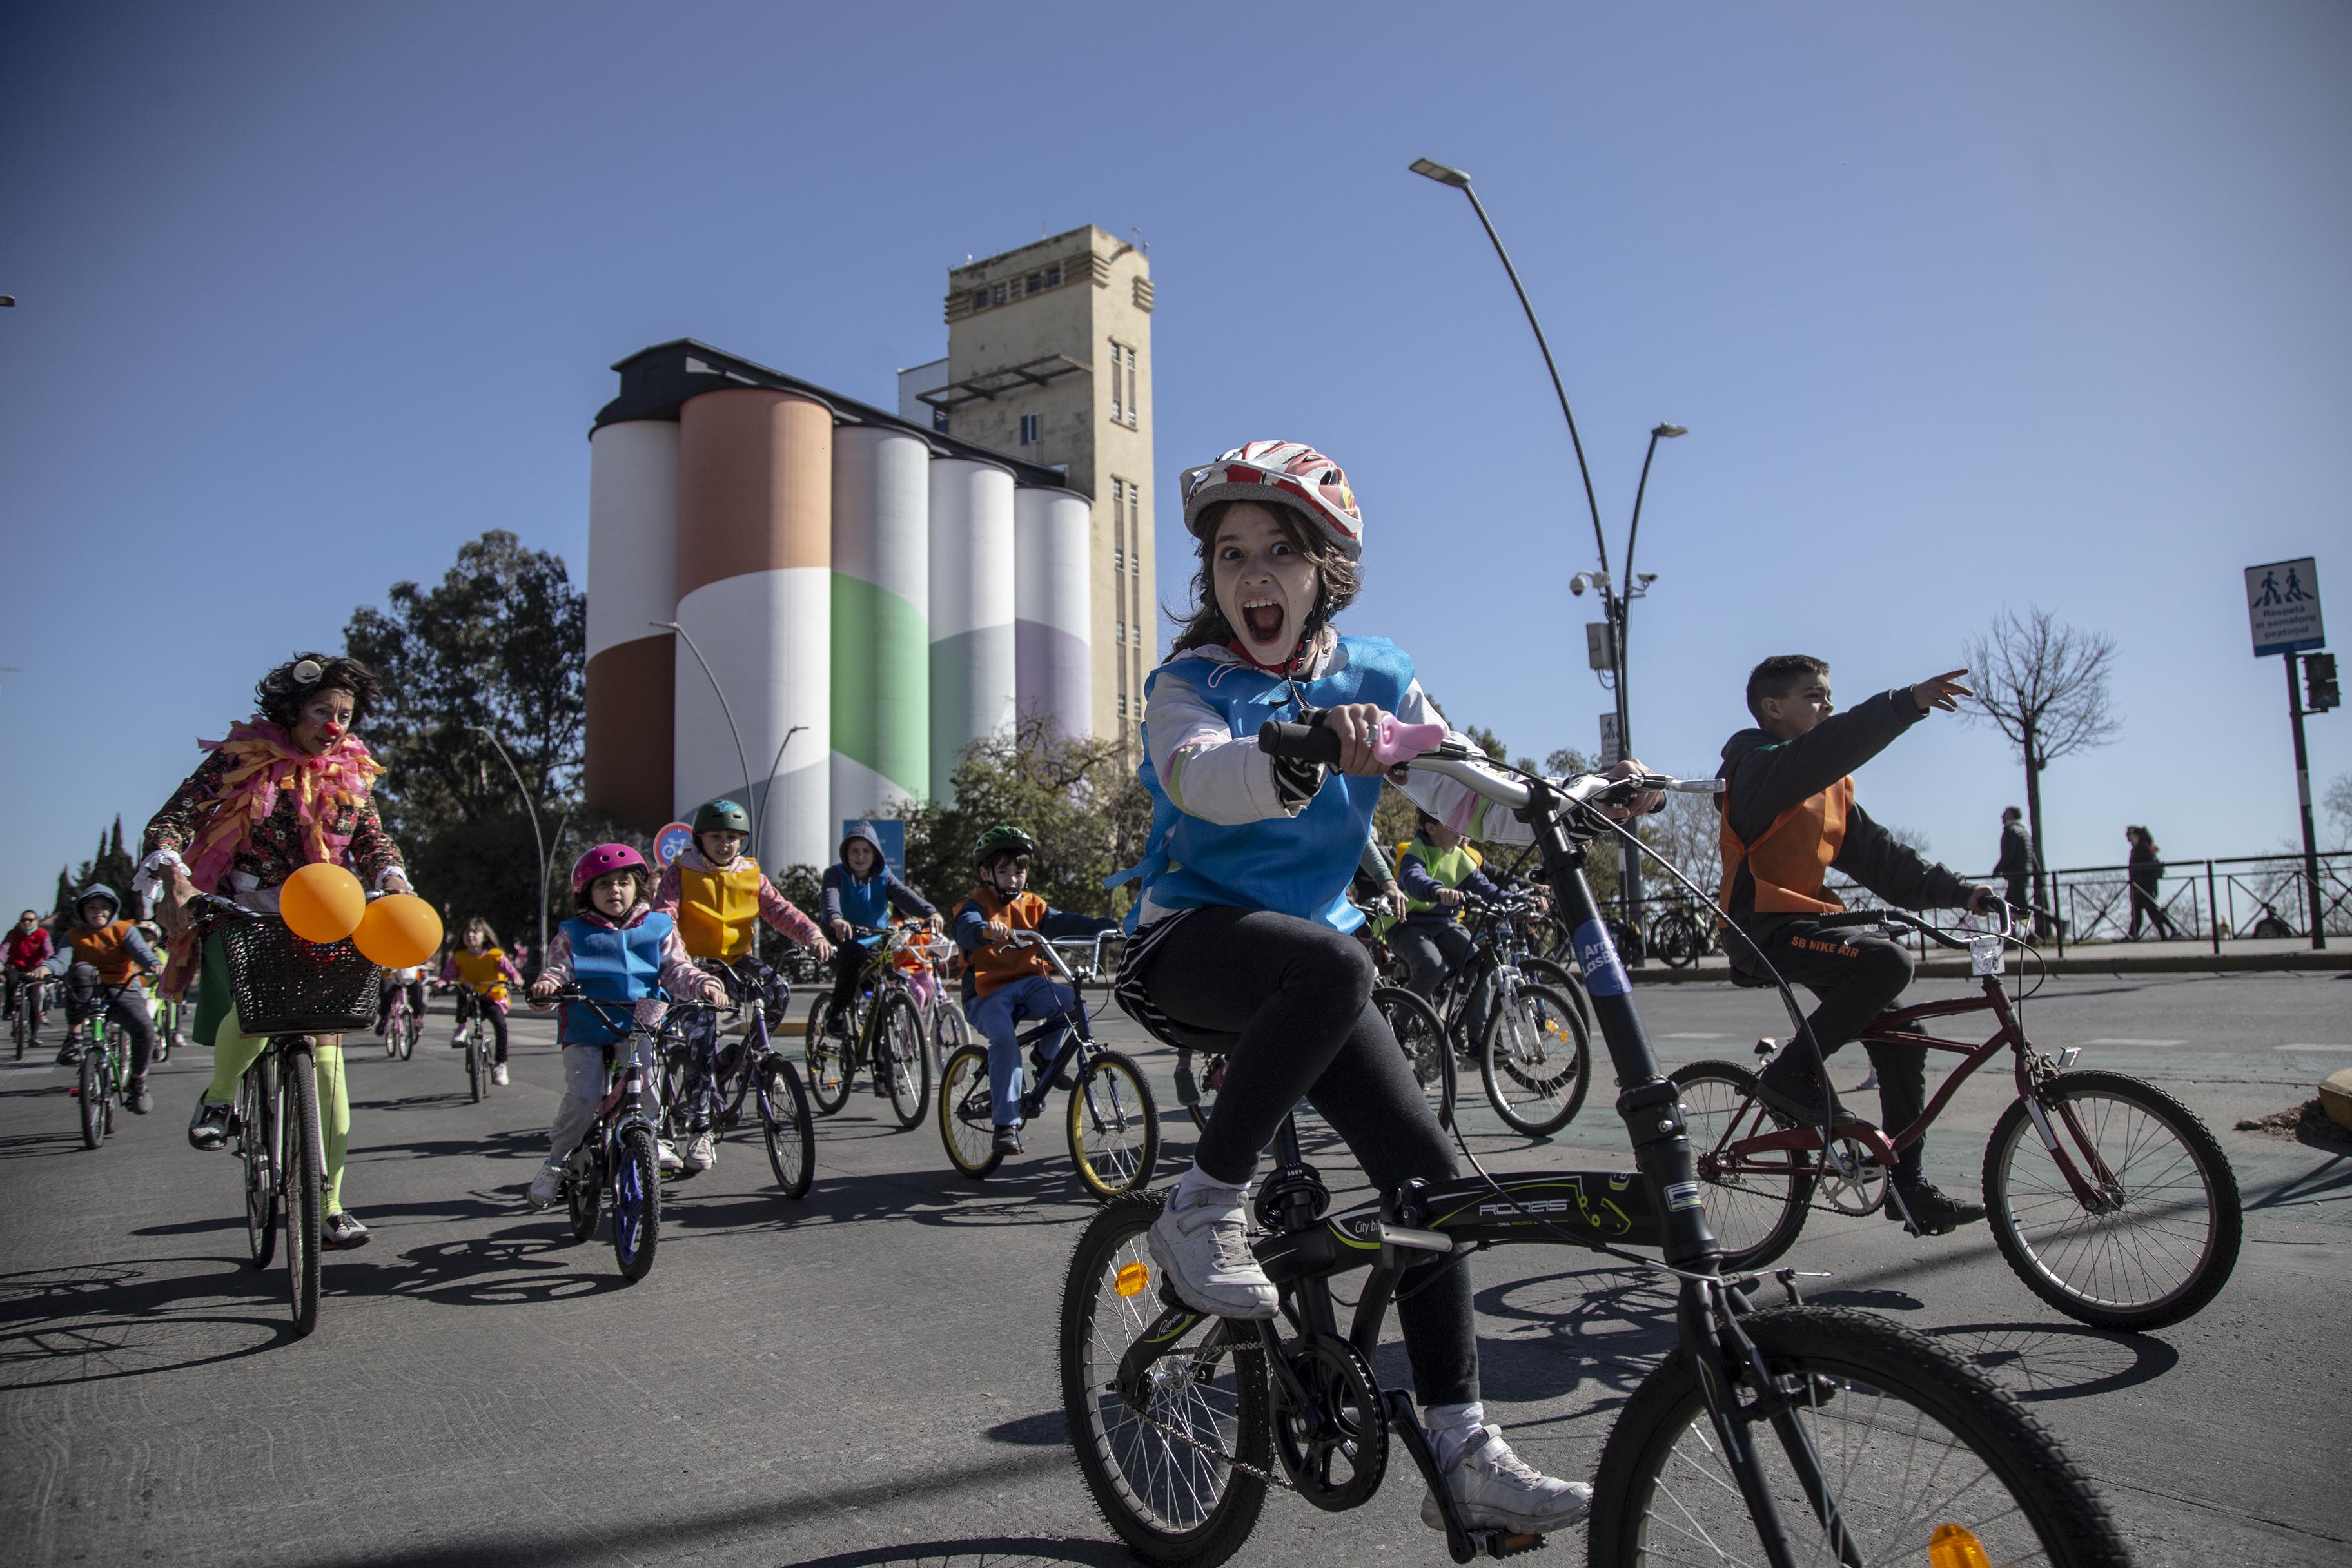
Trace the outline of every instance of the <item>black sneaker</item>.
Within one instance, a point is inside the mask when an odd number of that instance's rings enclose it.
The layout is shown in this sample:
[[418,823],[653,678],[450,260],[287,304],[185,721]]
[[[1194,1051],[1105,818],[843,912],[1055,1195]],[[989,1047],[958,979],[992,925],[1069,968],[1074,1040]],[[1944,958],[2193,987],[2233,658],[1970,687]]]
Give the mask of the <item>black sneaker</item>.
[[217,1151],[225,1145],[234,1110],[229,1104],[201,1100],[188,1128],[188,1141],[194,1149],[205,1152]]
[[135,1114],[145,1115],[152,1110],[152,1099],[143,1077],[135,1076],[129,1079],[126,1088],[126,1099],[129,1109]]
[[68,1037],[57,1055],[56,1063],[59,1066],[77,1066],[81,1060],[81,1045],[78,1038]]
[[321,1227],[321,1246],[323,1250],[354,1250],[364,1247],[372,1237],[367,1228],[348,1212],[338,1212],[327,1216]]
[[1001,1156],[1018,1154],[1024,1152],[1019,1128],[1011,1126],[1000,1126],[994,1129],[992,1140],[992,1152]]
[[[1862,1121],[1838,1100],[1834,1089],[1827,1087],[1813,1072],[1810,1063],[1796,1062],[1786,1050],[1759,1075],[1756,1093],[1768,1108],[1785,1117],[1806,1125],[1820,1126],[1827,1110],[1832,1125]],[[1826,1092],[1828,1104],[1822,1102]]]
[[1951,1233],[1958,1226],[1983,1220],[1987,1213],[1983,1206],[1953,1198],[1924,1181],[1916,1186],[1899,1189],[1903,1208],[1897,1208],[1895,1189],[1891,1189],[1884,1209],[1889,1220],[1903,1224],[1906,1207],[1911,1220],[1924,1235],[1942,1235]]

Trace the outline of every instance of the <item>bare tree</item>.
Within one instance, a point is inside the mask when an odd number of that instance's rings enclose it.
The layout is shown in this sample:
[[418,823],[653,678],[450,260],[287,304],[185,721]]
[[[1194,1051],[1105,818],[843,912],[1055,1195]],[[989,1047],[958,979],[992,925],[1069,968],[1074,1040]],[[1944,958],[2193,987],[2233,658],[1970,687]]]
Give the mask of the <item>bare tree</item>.
[[1976,695],[1962,701],[1967,715],[1992,724],[2015,745],[2025,769],[2027,806],[2035,849],[2034,900],[2039,910],[2053,907],[2045,882],[2046,844],[2041,791],[2041,774],[2052,763],[2073,752],[2107,743],[2121,727],[2111,709],[2107,687],[2115,645],[2109,635],[2068,626],[2037,605],[2021,616],[2004,606],[1985,634],[1970,640],[1964,660],[1972,674]]

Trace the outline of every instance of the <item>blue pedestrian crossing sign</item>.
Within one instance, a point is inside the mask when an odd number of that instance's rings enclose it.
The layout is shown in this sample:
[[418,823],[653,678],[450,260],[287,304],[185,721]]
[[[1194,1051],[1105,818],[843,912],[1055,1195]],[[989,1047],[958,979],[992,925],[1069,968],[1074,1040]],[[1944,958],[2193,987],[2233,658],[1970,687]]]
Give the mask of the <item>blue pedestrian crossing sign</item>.
[[2326,646],[2315,558],[2307,557],[2245,568],[2244,576],[2254,656],[2260,658],[2320,648]]

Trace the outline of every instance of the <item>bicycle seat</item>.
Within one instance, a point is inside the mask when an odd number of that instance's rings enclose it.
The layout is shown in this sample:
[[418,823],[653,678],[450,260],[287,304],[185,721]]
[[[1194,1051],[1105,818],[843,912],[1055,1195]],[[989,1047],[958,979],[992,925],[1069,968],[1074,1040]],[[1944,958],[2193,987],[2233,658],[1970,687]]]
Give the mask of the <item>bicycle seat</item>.
[[1237,1033],[1216,1031],[1196,1028],[1169,1020],[1164,1023],[1161,1032],[1169,1041],[1181,1048],[1195,1050],[1213,1055],[1229,1055],[1240,1037]]

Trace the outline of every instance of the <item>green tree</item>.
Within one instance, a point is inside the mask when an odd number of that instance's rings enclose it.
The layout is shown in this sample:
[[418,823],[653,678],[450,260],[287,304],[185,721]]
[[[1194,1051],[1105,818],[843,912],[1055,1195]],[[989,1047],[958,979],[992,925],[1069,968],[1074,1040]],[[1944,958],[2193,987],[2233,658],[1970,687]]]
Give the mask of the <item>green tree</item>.
[[1124,910],[1129,895],[1123,889],[1116,905],[1102,879],[1140,858],[1150,816],[1150,801],[1116,740],[1069,738],[1042,720],[1028,720],[965,748],[952,773],[955,803],[950,806],[929,801],[902,805],[890,814],[907,823],[907,879],[944,911],[976,886],[970,853],[981,832],[1000,822],[1022,826],[1039,845],[1028,886],[1055,908],[1103,915]]
[[110,886],[122,901],[121,915],[135,919],[141,913],[131,883],[136,875],[138,862],[126,845],[121,819],[118,815],[109,830],[100,831],[93,857],[83,861],[70,876],[61,867],[51,923],[54,932],[68,931],[78,917],[77,901],[79,889],[96,882]]
[[492,531],[460,547],[455,565],[432,587],[396,582],[383,608],[361,607],[346,625],[345,647],[383,679],[386,700],[366,721],[366,739],[387,771],[377,785],[377,803],[422,891],[451,922],[483,914],[510,942],[536,939],[538,857],[530,822],[505,762],[473,725],[490,731],[509,752],[539,813],[553,868],[549,892],[551,922],[569,913],[567,820],[576,805],[584,726],[584,595],[573,586],[561,556],[525,548],[510,531]]

